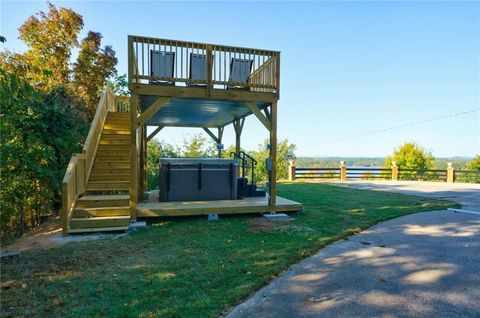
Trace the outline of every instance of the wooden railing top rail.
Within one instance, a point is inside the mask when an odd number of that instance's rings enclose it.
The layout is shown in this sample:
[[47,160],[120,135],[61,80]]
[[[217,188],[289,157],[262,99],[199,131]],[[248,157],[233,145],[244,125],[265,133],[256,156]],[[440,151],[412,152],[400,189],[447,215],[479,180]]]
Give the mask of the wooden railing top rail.
[[231,50],[235,50],[239,52],[246,52],[250,51],[263,52],[272,55],[279,55],[280,51],[271,50],[232,46],[217,44],[198,42],[187,41],[159,38],[150,37],[134,35],[129,35],[132,41],[137,42],[164,44],[174,46],[180,46],[198,48],[203,48],[207,46],[212,46],[219,50],[225,50],[229,51]]
[[129,65],[128,81],[131,89],[133,84],[145,84],[196,87],[203,85],[207,90],[214,89],[222,89],[239,88],[252,91],[274,93],[278,96],[280,83],[280,51],[202,43],[131,35],[128,39]]

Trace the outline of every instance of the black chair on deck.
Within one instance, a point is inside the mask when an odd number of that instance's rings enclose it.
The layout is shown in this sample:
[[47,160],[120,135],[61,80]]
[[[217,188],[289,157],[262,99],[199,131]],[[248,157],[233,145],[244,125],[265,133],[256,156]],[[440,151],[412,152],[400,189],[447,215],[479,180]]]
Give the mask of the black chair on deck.
[[159,51],[155,50],[150,50],[150,76],[155,77],[160,77],[165,79],[157,79],[148,81],[150,84],[167,85],[175,85],[175,82],[173,80],[174,76],[175,54],[174,52]]
[[232,58],[230,65],[230,74],[228,82],[227,89],[239,89],[248,90],[250,89],[249,84],[250,76],[253,63],[253,60],[247,59]]

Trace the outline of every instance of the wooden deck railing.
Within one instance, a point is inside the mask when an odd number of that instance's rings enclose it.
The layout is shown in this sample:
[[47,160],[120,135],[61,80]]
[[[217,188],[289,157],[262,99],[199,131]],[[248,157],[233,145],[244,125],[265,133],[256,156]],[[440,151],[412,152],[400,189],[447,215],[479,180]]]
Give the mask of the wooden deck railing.
[[400,180],[409,181],[426,181],[449,182],[480,183],[480,170],[455,170],[450,163],[447,169],[400,169],[395,165],[390,168],[364,167],[349,167],[341,163],[338,168],[314,168],[310,167],[306,168],[296,167],[294,164],[290,165],[289,178],[292,181],[298,179],[339,180],[343,181],[354,180],[391,180],[396,181]]
[[127,112],[129,109],[129,101],[127,106],[126,97],[117,97],[109,88],[105,88],[102,94],[93,120],[91,124],[90,129],[83,147],[81,154],[74,154],[71,158],[62,182],[62,212],[63,230],[65,234],[68,230],[72,211],[79,196],[86,191],[88,181],[93,165],[103,128],[108,112]]
[[[203,85],[210,88],[219,89],[225,89],[237,86],[254,91],[278,93],[279,89],[280,63],[280,52],[265,50],[181,41],[135,36],[129,36],[129,84],[136,83],[145,83],[156,84],[160,81],[176,86]],[[192,75],[192,55],[198,56],[197,63],[206,63],[196,68],[203,74]],[[245,72],[249,74],[247,82],[236,81],[239,77],[231,75]],[[162,63],[162,69],[160,74],[155,74],[154,57]],[[251,64],[251,70],[241,69]],[[242,63],[234,63],[233,60],[242,61]]]

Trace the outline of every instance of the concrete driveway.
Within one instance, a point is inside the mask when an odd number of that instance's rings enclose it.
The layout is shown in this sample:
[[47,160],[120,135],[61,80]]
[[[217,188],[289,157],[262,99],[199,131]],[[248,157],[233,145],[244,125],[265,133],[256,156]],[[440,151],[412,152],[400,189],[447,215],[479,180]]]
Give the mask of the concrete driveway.
[[[227,317],[480,317],[480,214],[446,211],[434,211],[409,215],[379,224],[347,240],[339,241],[321,250],[315,255],[292,267],[279,278],[253,295],[243,303],[231,310]],[[458,201],[470,209],[480,207],[480,196],[474,187],[461,187],[456,191],[435,184],[429,191],[427,185],[403,184],[390,186],[392,191],[440,197]],[[375,188],[379,186],[378,182],[354,186]]]
[[347,181],[345,182],[327,182],[330,184],[379,191],[385,191],[424,196],[455,201],[461,203],[463,209],[478,211],[480,212],[480,184],[453,183],[435,182],[398,181],[397,182],[389,181]]

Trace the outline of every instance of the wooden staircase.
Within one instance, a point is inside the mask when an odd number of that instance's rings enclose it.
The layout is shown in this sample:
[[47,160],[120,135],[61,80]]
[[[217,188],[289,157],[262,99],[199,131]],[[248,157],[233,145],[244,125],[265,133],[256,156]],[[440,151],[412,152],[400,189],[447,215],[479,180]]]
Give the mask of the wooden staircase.
[[130,209],[129,205],[130,199],[130,131],[131,119],[129,113],[108,112],[103,125],[91,171],[85,187],[85,192],[80,194],[74,205],[69,221],[67,233],[103,232],[108,231],[128,231],[130,220]]

